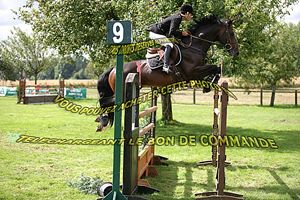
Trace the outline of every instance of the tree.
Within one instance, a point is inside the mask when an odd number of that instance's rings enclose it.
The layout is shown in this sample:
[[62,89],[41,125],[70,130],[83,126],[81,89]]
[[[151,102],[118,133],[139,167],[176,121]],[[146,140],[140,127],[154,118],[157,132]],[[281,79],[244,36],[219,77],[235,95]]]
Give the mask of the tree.
[[[106,51],[108,47],[105,43],[106,31],[106,21],[113,19],[130,19],[133,23],[134,29],[133,33],[136,40],[143,40],[147,39],[146,26],[158,20],[162,15],[166,15],[177,10],[182,5],[183,1],[179,1],[174,4],[170,4],[166,2],[144,1],[106,1],[94,0],[96,1],[84,0],[78,1],[70,0],[50,2],[48,1],[32,0],[27,2],[27,5],[19,10],[19,16],[26,22],[32,25],[34,31],[42,35],[44,43],[58,49],[61,54],[86,54],[90,57],[97,74],[109,66],[113,65],[115,61],[112,55],[108,55]],[[146,7],[153,8],[152,12],[145,12]],[[143,54],[134,57],[139,60]],[[126,58],[130,59],[131,55]]]
[[8,66],[7,65],[4,61],[2,57],[2,51],[0,54],[1,55],[0,60],[0,79],[3,79],[8,80],[7,75],[8,77],[9,71],[8,69],[11,69],[6,67]]
[[39,40],[38,34],[31,36],[17,28],[15,28],[10,37],[6,40],[0,43],[1,51],[1,55],[3,60],[9,67],[11,71],[18,71],[18,77],[21,77],[24,71],[29,77],[34,75],[35,84],[37,84],[37,79],[39,73],[47,68],[51,63],[50,57],[52,53],[49,49],[44,46]]
[[274,26],[267,31],[268,38],[260,44],[265,48],[260,50],[258,55],[250,61],[247,65],[247,69],[243,75],[243,79],[246,83],[260,86],[271,87],[272,93],[270,102],[270,106],[274,106],[275,97],[275,93],[276,87],[281,80],[289,83],[294,78],[300,75],[300,57],[299,59],[300,51],[300,22],[298,25],[288,24],[281,24],[279,23],[275,26]]
[[2,50],[1,48],[0,50],[0,57],[1,55],[0,60],[0,79],[11,80],[15,80],[17,77],[17,73],[15,69],[8,64],[10,63],[8,63],[3,59]]
[[[148,0],[150,1],[138,0],[134,1],[130,0],[113,1],[93,0],[59,0],[55,1],[33,0],[28,0],[26,6],[20,9],[18,13],[20,18],[33,26],[33,30],[41,34],[45,43],[59,49],[60,52],[67,54],[71,53],[88,54],[98,71],[99,72],[115,63],[113,56],[107,54],[108,47],[105,43],[106,35],[106,21],[114,19],[124,19],[131,20],[133,24],[133,35],[134,41],[145,40],[148,38],[146,30],[147,26],[160,20],[162,16],[170,15],[172,13],[177,12],[179,7],[184,3],[190,1],[178,0],[167,1],[157,0]],[[221,18],[235,18],[235,28],[237,33],[240,46],[240,58],[236,60],[229,59],[229,57],[221,51],[216,51],[219,57],[224,58],[226,64],[225,71],[226,75],[242,76],[247,69],[247,64],[255,58],[264,47],[261,43],[268,38],[265,31],[274,25],[277,16],[282,16],[287,13],[286,8],[298,0],[294,0],[276,1],[272,0],[263,1],[257,0],[242,0],[244,1],[232,0],[219,1],[211,0],[197,0],[192,2],[195,11],[194,18],[199,19],[205,15],[213,13],[217,15]],[[144,55],[144,51],[142,53],[126,57],[126,59],[142,59]]]

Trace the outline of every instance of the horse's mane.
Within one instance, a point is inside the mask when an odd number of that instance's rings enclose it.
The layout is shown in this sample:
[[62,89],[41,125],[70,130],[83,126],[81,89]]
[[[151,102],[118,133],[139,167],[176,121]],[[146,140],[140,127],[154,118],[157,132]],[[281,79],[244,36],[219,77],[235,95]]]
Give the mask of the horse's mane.
[[213,24],[217,24],[221,22],[219,17],[213,14],[205,16],[199,20],[195,20],[196,23],[188,30],[193,34],[199,27],[206,25]]

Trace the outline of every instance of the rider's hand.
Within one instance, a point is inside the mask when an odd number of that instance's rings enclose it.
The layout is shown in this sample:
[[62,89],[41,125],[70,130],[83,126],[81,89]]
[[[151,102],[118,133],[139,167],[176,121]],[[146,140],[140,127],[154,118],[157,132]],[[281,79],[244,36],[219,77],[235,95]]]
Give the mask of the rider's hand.
[[187,31],[183,31],[182,34],[182,36],[189,36],[190,34],[191,33]]

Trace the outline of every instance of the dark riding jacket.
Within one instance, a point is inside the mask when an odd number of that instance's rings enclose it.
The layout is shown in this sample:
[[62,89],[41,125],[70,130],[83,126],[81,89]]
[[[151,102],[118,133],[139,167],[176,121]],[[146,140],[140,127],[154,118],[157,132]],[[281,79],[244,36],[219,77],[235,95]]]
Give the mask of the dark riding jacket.
[[150,31],[159,34],[164,35],[168,37],[170,37],[174,36],[178,38],[182,36],[182,32],[180,30],[179,32],[179,27],[182,21],[182,17],[179,12],[179,14],[175,14],[164,19],[160,22],[155,24],[150,25],[149,30]]

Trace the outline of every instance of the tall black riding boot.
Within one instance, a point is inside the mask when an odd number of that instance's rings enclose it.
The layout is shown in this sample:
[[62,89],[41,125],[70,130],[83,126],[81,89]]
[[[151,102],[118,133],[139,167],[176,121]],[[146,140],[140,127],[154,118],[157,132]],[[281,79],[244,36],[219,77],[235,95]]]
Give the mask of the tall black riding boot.
[[172,48],[170,45],[166,45],[165,49],[164,58],[164,64],[162,72],[163,71],[167,73],[171,72],[170,71],[169,59]]

